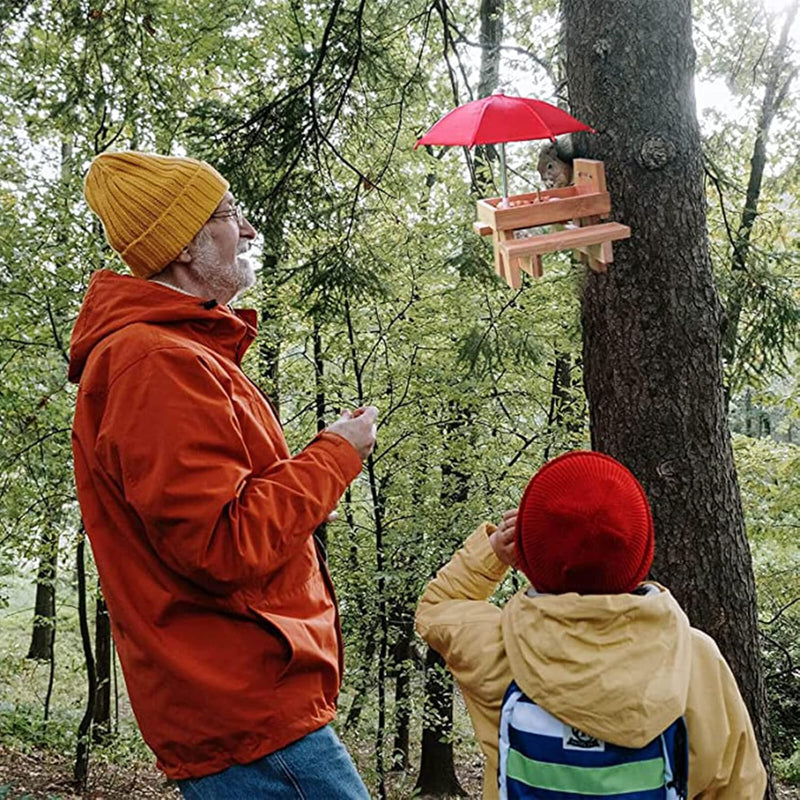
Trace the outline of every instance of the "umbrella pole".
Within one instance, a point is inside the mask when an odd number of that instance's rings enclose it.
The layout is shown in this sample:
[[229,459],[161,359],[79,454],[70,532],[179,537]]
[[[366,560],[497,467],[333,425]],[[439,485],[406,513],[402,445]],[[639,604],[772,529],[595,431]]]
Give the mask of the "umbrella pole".
[[503,195],[502,204],[503,208],[508,206],[508,189],[507,174],[505,150],[505,143],[500,143],[500,150],[501,175],[502,187],[502,193]]

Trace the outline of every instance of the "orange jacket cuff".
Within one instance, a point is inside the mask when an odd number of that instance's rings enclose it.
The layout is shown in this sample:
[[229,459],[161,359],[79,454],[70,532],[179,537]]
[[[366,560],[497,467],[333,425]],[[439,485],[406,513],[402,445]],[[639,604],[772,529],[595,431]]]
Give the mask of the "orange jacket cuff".
[[357,450],[343,437],[327,431],[321,431],[310,444],[316,447],[322,447],[332,455],[340,466],[348,484],[358,476],[362,468],[362,460]]

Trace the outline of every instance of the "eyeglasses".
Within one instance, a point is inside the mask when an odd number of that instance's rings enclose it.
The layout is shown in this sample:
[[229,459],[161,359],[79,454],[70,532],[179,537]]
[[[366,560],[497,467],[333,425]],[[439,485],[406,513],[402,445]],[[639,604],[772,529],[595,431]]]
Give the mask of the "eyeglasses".
[[232,202],[228,208],[215,212],[210,215],[210,219],[225,219],[234,218],[239,226],[242,227],[245,220],[245,215],[240,205]]

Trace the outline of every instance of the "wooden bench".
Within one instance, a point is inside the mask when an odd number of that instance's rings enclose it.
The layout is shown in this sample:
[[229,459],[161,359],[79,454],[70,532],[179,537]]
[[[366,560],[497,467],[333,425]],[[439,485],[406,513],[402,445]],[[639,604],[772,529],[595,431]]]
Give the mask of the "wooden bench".
[[[480,199],[477,203],[477,220],[472,227],[479,236],[491,235],[493,239],[496,272],[514,289],[521,287],[520,269],[535,277],[542,276],[542,254],[573,250],[593,271],[604,272],[613,260],[612,242],[631,237],[630,228],[619,223],[602,221],[611,212],[611,199],[607,191],[603,162],[577,158],[572,166],[576,184],[571,186],[509,197]],[[520,231],[543,226],[566,224],[568,228],[551,233],[532,234],[517,239]]]

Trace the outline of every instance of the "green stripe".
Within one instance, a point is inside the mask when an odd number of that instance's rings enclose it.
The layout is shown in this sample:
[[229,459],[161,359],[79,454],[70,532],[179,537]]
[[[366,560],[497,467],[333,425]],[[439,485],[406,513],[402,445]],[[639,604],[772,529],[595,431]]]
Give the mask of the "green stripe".
[[602,796],[657,789],[665,786],[663,758],[658,758],[608,767],[590,768],[542,762],[527,758],[515,750],[509,750],[507,764],[507,773],[509,777],[533,787],[556,791],[593,796]]

